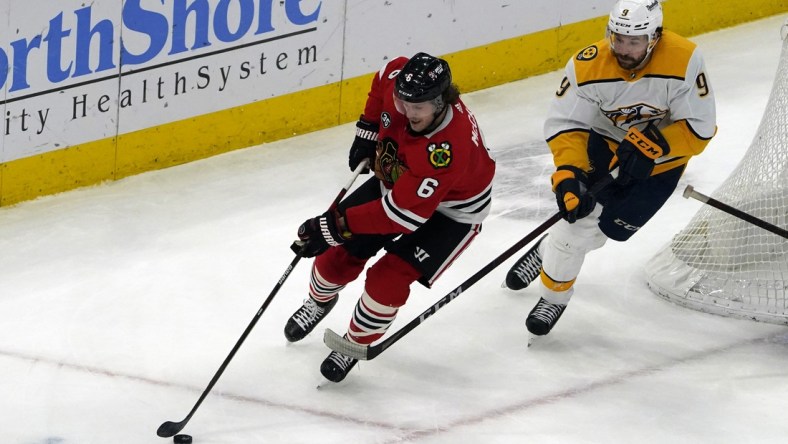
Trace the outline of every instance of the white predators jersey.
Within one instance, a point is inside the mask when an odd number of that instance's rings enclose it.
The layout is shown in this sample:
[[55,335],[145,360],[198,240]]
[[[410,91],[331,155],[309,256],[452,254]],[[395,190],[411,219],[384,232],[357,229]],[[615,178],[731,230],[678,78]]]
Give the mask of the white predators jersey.
[[661,130],[670,147],[669,155],[657,161],[654,175],[686,163],[690,157],[701,152],[716,132],[716,116],[714,94],[706,74],[702,56],[694,43],[670,31],[665,31],[654,49],[646,66],[637,71],[626,70],[620,67],[612,53],[608,39],[604,39],[578,52],[566,65],[564,78],[551,105],[544,129],[546,138],[553,153],[556,166],[573,165],[586,170],[590,168],[587,152],[588,135],[591,129],[605,137],[613,152],[629,129],[634,126],[641,130],[650,122],[654,122]]

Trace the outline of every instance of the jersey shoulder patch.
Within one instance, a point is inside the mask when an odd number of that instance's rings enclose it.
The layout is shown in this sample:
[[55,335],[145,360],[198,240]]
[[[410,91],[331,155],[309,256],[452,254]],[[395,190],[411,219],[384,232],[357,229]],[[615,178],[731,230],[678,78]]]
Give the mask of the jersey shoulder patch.
[[588,82],[603,81],[609,79],[622,79],[620,69],[616,63],[615,59],[610,52],[609,43],[607,39],[603,39],[579,51],[573,59],[573,68],[576,81],[579,87]]
[[590,45],[577,53],[575,59],[579,61],[589,61],[595,59],[599,52],[597,45]]
[[432,142],[427,146],[428,162],[434,169],[446,168],[452,163],[452,155],[451,144],[447,141],[438,143]]

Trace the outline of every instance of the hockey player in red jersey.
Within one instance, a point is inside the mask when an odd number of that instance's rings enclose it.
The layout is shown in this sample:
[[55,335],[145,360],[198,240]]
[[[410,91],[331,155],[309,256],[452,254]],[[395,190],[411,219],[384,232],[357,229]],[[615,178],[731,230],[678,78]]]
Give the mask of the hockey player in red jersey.
[[[702,152],[716,131],[715,101],[700,51],[692,42],[662,28],[662,7],[658,0],[619,0],[610,12],[606,38],[577,52],[566,66],[565,75],[551,105],[544,129],[556,168],[551,181],[563,219],[509,270],[504,285],[518,291],[540,277],[541,298],[526,319],[526,327],[533,336],[549,333],[565,310],[574,290],[573,286],[587,253],[603,246],[607,240],[626,241],[660,209],[673,192],[690,158]],[[617,167],[617,180],[594,196],[588,193],[589,189]]]
[[[495,166],[474,116],[461,100],[446,61],[420,52],[411,58],[399,57],[386,64],[374,77],[364,112],[357,123],[356,136],[349,153],[349,167],[354,170],[365,158],[374,166],[374,175],[344,200],[337,209],[305,221],[298,229],[302,256],[316,256],[312,269],[309,296],[287,322],[284,332],[288,342],[299,341],[309,334],[336,304],[339,291],[360,275],[369,259],[385,248],[386,253],[368,268],[363,292],[357,303],[346,334],[348,340],[362,344],[370,344],[383,336],[409,297],[411,283],[418,281],[428,288],[467,247],[480,231],[482,222],[490,211],[492,186]],[[319,368],[328,381],[342,381],[357,361],[332,351]]]

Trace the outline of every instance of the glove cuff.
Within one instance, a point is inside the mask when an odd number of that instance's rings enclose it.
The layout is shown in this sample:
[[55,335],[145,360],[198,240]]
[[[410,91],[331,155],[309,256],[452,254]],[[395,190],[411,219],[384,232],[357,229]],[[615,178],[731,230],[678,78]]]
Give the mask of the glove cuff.
[[[650,126],[646,131],[651,137],[651,138],[634,127],[630,128],[625,137],[625,139],[637,148],[643,155],[652,160],[655,160],[664,155],[669,151],[667,145],[658,130],[654,127]],[[653,141],[652,138],[658,139]]]
[[352,235],[347,229],[343,230],[340,223],[341,213],[337,210],[330,210],[319,218],[319,230],[329,246],[335,246],[341,245],[346,241],[350,239]]
[[373,123],[367,122],[361,117],[356,124],[356,136],[362,139],[376,143],[378,139],[379,126]]
[[319,226],[321,233],[329,246],[336,246],[340,245],[344,242],[342,238],[339,234],[337,229],[328,219],[328,217],[321,217],[319,220]]
[[555,191],[559,184],[565,180],[570,179],[576,179],[582,183],[587,185],[587,174],[581,169],[572,165],[563,165],[558,167],[551,177],[552,190]]
[[334,222],[336,226],[338,235],[345,241],[351,239],[353,235],[351,231],[349,226],[347,217],[341,209],[337,208],[333,210],[333,214]]

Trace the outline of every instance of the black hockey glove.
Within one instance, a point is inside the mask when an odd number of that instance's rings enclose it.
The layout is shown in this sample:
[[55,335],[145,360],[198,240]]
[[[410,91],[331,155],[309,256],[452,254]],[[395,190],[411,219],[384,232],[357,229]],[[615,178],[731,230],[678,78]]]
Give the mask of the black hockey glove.
[[643,132],[632,126],[616,150],[616,154],[619,160],[619,170],[617,182],[622,185],[627,185],[633,181],[644,180],[650,176],[655,166],[655,160],[660,157],[669,153],[669,145],[657,127],[650,123]]
[[596,203],[594,196],[587,192],[587,174],[582,170],[574,166],[566,165],[557,168],[556,172],[551,176],[552,187],[556,196],[558,207],[562,217],[569,223],[574,223],[576,220],[584,218],[592,212]]
[[298,233],[299,241],[296,241],[291,247],[292,250],[303,257],[313,257],[322,254],[332,246],[337,246],[342,244],[350,238],[350,232],[341,233],[339,226],[338,219],[340,216],[336,210],[330,210],[319,216],[306,220],[298,229]]
[[[362,115],[356,125],[356,135],[353,143],[350,149],[349,156],[349,167],[353,172],[364,159],[369,159],[369,165],[373,164],[375,158],[379,127],[379,125],[365,121]],[[369,172],[369,168],[363,168],[365,169],[361,172],[365,174]]]

